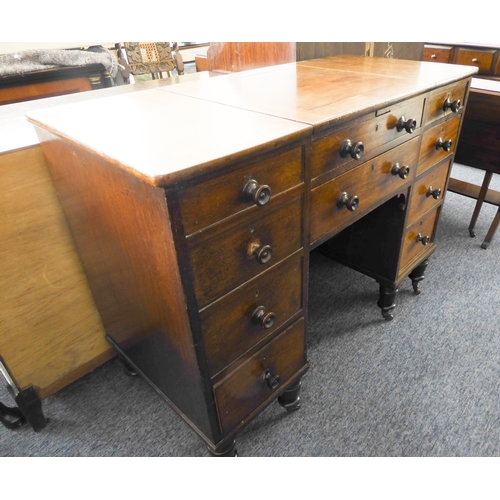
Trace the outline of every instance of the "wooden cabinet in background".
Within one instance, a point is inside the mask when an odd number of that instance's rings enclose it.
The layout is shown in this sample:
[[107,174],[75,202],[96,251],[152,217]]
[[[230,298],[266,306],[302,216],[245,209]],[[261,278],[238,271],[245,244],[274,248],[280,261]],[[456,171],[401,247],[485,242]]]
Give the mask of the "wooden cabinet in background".
[[478,76],[483,78],[500,79],[500,45],[489,45],[469,43],[458,44],[454,43],[430,43],[425,43],[422,59],[424,61],[438,62],[463,65],[469,65],[478,68]]
[[199,71],[203,68],[214,71],[235,72],[286,63],[296,62],[345,54],[421,61],[424,43],[418,42],[211,42],[207,54],[207,61],[200,61]]

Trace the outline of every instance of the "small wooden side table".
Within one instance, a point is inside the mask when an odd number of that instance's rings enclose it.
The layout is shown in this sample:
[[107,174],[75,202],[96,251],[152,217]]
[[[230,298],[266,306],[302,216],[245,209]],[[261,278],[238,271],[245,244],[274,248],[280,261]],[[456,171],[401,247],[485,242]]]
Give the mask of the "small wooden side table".
[[473,78],[469,95],[467,107],[460,136],[460,141],[456,153],[455,162],[480,169],[485,171],[483,183],[479,186],[452,178],[449,181],[448,190],[477,200],[469,227],[470,236],[475,237],[475,225],[484,202],[492,204],[499,207],[493,221],[481,246],[484,250],[488,247],[500,223],[500,192],[489,189],[490,182],[494,173],[500,174],[500,82],[496,81]]

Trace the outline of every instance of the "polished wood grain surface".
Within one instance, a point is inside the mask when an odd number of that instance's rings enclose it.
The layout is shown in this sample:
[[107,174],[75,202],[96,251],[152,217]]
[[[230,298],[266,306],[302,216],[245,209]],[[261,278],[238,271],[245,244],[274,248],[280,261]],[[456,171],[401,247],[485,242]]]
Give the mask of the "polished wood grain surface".
[[415,85],[426,84],[432,88],[433,85],[440,85],[465,78],[477,72],[474,68],[466,67],[457,67],[446,64],[442,64],[378,57],[365,57],[345,55],[340,55],[335,57],[303,61],[297,64],[301,66],[307,66],[327,68],[341,70],[366,73],[398,79],[405,80]]
[[0,311],[0,355],[18,386],[23,389],[30,385],[35,385],[41,398],[45,398],[112,357],[113,353],[104,338],[105,333],[63,215],[40,146],[38,145],[8,153],[0,153],[0,179],[3,190],[0,200],[0,293],[2,300]]
[[311,124],[317,129],[331,126],[347,116],[354,118],[361,114],[435,88],[440,85],[468,77],[476,72],[475,68],[411,61],[406,61],[345,55],[282,65],[229,75],[223,79],[213,79],[204,85],[193,83],[161,90],[186,95]]

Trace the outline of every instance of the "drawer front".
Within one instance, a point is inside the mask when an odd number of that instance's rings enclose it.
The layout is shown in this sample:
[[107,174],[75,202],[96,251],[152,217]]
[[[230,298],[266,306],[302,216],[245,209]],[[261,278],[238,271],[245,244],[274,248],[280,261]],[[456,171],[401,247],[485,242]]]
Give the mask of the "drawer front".
[[296,196],[268,214],[265,218],[245,218],[245,222],[234,227],[228,227],[223,233],[218,233],[198,243],[190,251],[190,259],[195,291],[200,309],[230,291],[237,286],[260,274],[301,248],[302,244],[302,196]]
[[[300,319],[268,344],[214,387],[214,393],[222,432],[226,433],[233,429],[252,413],[256,409],[267,400],[274,397],[281,392],[283,386],[306,364],[304,330],[304,320]],[[273,382],[278,384],[272,389]],[[267,380],[265,374],[269,374]]]
[[190,234],[231,215],[252,207],[258,209],[266,206],[272,206],[274,197],[279,194],[303,182],[303,165],[302,148],[298,147],[289,151],[251,164],[243,168],[207,181],[182,191],[180,195],[180,203],[185,233]]
[[409,226],[426,212],[431,209],[442,200],[445,193],[446,183],[451,163],[451,160],[432,169],[414,183],[408,221]]
[[422,173],[454,152],[460,123],[461,115],[458,115],[428,130],[423,134],[420,152],[420,159],[417,170],[417,175]]
[[451,47],[445,47],[425,46],[424,48],[422,60],[425,61],[446,63],[450,63]]
[[456,59],[456,64],[465,65],[476,66],[479,70],[479,74],[489,74],[495,52],[494,50],[475,50],[460,48],[458,51]]
[[207,359],[212,377],[256,344],[279,329],[287,320],[302,309],[302,277],[303,257],[301,253],[287,259],[201,311],[200,316]]
[[[405,232],[402,252],[400,269],[404,269],[412,260],[416,258],[428,248],[428,245],[433,245],[435,225],[438,214],[438,209],[425,216],[414,224]],[[426,246],[424,243],[426,238],[428,238],[428,242]]]
[[413,136],[403,128],[398,131],[398,122],[402,117],[406,121],[416,120],[416,129],[420,128],[423,109],[423,99],[402,105],[398,105],[389,110],[384,110],[382,116],[377,116],[340,131],[336,131],[328,136],[314,141],[313,146],[311,165],[313,179],[342,165],[352,163],[353,167],[363,162],[363,157],[354,160],[349,153],[342,153],[342,148],[349,140],[352,145],[351,150],[356,151],[355,145],[362,142],[364,150],[362,154],[367,155],[375,149],[403,136],[410,140]]
[[[417,163],[418,146],[419,140],[416,138],[351,170],[323,184],[312,190],[311,227],[311,243],[315,241],[326,234],[348,222],[353,222],[370,210],[373,205],[392,193],[396,192],[409,183],[414,176]],[[408,166],[409,172],[404,180],[399,174],[394,173],[396,164],[403,170]],[[354,196],[359,200],[358,205],[348,207]],[[347,193],[347,204],[342,204],[341,200],[343,193]]]
[[454,114],[464,105],[467,88],[467,80],[444,88],[434,93],[429,97],[429,101],[425,113],[425,123],[427,124],[444,116]]

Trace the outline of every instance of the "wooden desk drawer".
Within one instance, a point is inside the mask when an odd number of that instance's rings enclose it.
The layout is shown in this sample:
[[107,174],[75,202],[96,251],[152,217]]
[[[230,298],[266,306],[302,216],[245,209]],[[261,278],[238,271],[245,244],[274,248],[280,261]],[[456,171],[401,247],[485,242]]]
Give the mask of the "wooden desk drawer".
[[[247,361],[235,370],[219,383],[214,386],[214,391],[221,429],[225,433],[233,429],[252,413],[256,409],[267,400],[276,396],[293,376],[306,364],[304,330],[304,320],[300,319],[259,351]],[[274,382],[278,385],[274,388],[269,387]],[[268,372],[270,379],[265,379]]]
[[[255,162],[238,170],[209,180],[181,192],[180,201],[184,227],[186,234],[190,234],[240,211],[254,207],[256,210],[264,206],[272,206],[275,196],[303,182],[303,171],[302,148],[298,147],[289,151]],[[249,185],[251,191],[254,186],[258,202],[254,201],[252,193],[245,192],[245,188],[251,180],[256,181],[256,185]]]
[[408,225],[410,225],[416,220],[442,200],[445,193],[446,184],[448,173],[450,168],[451,160],[450,160],[430,170],[423,176],[414,183],[408,219]]
[[[458,131],[460,123],[461,115],[458,115],[428,130],[423,134],[420,152],[420,159],[417,170],[417,175],[419,175],[432,166],[444,159],[448,155],[452,155],[456,144]],[[449,140],[451,143],[446,144]]]
[[379,111],[379,117],[372,113],[369,118],[348,128],[334,132],[326,137],[313,141],[311,168],[313,179],[340,166],[351,162],[353,167],[363,161],[363,156],[356,160],[349,154],[342,153],[342,146],[349,140],[353,146],[361,142],[364,149],[362,155],[368,157],[378,148],[396,139],[403,137],[409,139],[413,136],[404,129],[398,130],[398,120],[403,117],[407,121],[416,120],[416,130],[421,126],[423,107],[424,100],[416,100]]
[[[250,348],[277,330],[290,318],[302,309],[302,278],[303,256],[301,252],[285,260],[209,306],[200,312],[200,316],[207,359],[212,376],[227,366]],[[262,316],[257,315],[262,311]]]
[[400,268],[402,270],[413,260],[417,258],[421,253],[425,251],[428,245],[433,245],[435,229],[435,224],[437,220],[438,212],[438,208],[423,217],[411,226],[405,233],[404,237]]
[[[315,241],[326,234],[348,222],[353,222],[365,214],[378,202],[407,185],[413,178],[417,164],[418,145],[420,141],[416,138],[351,170],[323,184],[312,190],[311,227],[311,243]],[[345,192],[349,201],[356,197],[360,202],[352,210],[338,201]],[[402,179],[399,175],[391,173],[396,164],[410,169],[406,179]]]
[[444,116],[456,113],[464,105],[466,96],[467,86],[467,82],[461,82],[461,83],[448,86],[437,91],[431,95],[425,112],[425,118],[424,123],[427,124]]
[[227,293],[237,286],[256,276],[301,248],[302,244],[302,196],[295,196],[264,217],[245,218],[245,222],[238,225],[225,227],[225,232],[216,232],[208,238],[198,240],[190,252],[190,259],[198,305],[200,310],[214,300]]
[[457,53],[456,60],[456,64],[467,65],[478,67],[479,71],[479,74],[489,74],[495,52],[494,50],[475,50],[460,48]]
[[424,46],[423,55],[422,60],[425,61],[446,63],[450,63],[450,57],[452,49],[451,47]]

